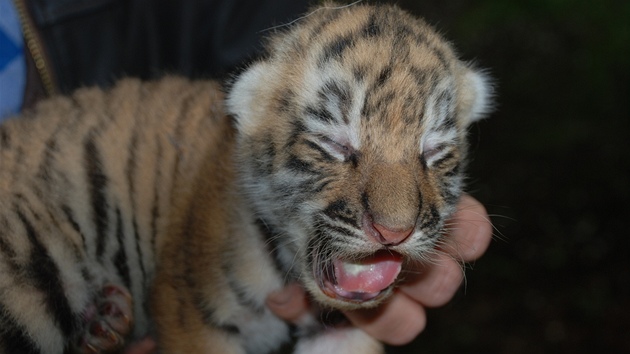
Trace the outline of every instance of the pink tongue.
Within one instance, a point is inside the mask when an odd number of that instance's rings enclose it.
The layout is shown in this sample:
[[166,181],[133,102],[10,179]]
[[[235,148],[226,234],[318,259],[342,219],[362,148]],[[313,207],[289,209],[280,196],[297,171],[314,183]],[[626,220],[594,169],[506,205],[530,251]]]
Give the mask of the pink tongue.
[[381,253],[374,256],[355,262],[346,262],[339,260],[334,260],[334,268],[337,287],[347,292],[376,293],[386,288],[392,284],[401,270],[402,257],[388,253]]

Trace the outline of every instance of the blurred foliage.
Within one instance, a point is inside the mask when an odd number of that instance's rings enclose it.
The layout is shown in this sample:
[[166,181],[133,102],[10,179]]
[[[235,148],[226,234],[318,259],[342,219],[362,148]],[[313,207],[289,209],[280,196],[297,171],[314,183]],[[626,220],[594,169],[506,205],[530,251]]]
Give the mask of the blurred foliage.
[[484,258],[467,267],[467,287],[445,308],[430,310],[427,330],[413,343],[400,348],[390,348],[389,353],[555,353],[630,352],[630,233],[625,223],[630,215],[630,159],[628,155],[630,124],[630,1],[615,0],[593,1],[546,0],[526,1],[489,0],[475,1],[402,0],[395,3],[425,18],[455,43],[462,57],[489,71],[496,83],[496,112],[472,128],[472,152],[470,192],[486,205],[497,229],[494,242]]

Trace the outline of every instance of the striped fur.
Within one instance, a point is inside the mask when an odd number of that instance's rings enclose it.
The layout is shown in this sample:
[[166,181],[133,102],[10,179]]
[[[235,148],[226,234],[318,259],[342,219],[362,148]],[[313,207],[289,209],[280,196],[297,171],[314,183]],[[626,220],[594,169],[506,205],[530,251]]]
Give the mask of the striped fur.
[[0,328],[16,328],[11,335],[0,337],[0,343],[11,348],[12,342],[36,342],[53,352],[61,352],[65,339],[77,331],[84,310],[105,282],[117,283],[128,287],[136,300],[135,321],[140,334],[148,327],[145,299],[155,272],[155,261],[165,236],[176,192],[189,185],[219,124],[229,124],[222,112],[222,94],[215,83],[169,78],[156,83],[142,83],[136,80],[125,80],[107,94],[95,88],[80,90],[71,97],[56,98],[39,104],[36,110],[3,125],[0,130],[3,137],[0,153],[0,286]]
[[[292,278],[301,281],[314,299],[326,307],[345,309],[376,306],[392,292],[391,286],[374,298],[356,301],[332,295],[321,284],[334,259],[357,259],[385,250],[401,255],[407,261],[426,261],[442,238],[445,219],[452,213],[462,190],[467,126],[486,112],[489,89],[484,76],[458,60],[450,46],[423,22],[392,6],[359,5],[341,8],[327,4],[270,37],[266,56],[246,69],[232,84],[226,101],[216,83],[169,77],[148,83],[126,78],[110,90],[85,89],[40,103],[35,110],[0,126],[0,353],[64,353],[85,331],[83,317],[104,284],[111,283],[126,287],[134,297],[134,337],[156,330],[163,353],[265,353],[289,340],[289,326],[272,315],[263,304],[267,295]],[[338,352],[380,353],[382,346],[361,332],[350,328],[321,332],[314,318],[304,318],[295,352],[314,353],[333,348]],[[372,224],[391,230],[412,230],[405,242],[388,243]]]

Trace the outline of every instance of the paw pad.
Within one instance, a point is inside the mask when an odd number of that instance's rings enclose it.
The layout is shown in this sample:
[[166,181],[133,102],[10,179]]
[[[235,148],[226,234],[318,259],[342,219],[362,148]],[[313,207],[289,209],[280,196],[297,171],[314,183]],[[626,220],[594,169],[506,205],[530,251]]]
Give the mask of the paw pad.
[[124,338],[131,332],[132,326],[132,298],[128,291],[123,287],[111,284],[104,286],[100,294],[95,297],[94,303],[85,313],[85,332],[79,339],[77,344],[79,352],[83,354],[98,354],[114,352],[122,349],[125,343]]

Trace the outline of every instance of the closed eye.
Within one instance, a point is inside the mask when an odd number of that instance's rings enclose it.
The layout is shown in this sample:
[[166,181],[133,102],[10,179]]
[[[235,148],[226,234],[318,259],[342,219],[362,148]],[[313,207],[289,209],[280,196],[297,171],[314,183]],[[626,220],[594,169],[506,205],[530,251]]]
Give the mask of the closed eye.
[[350,144],[343,143],[332,139],[326,136],[318,136],[318,141],[320,145],[329,153],[333,156],[340,160],[345,161],[351,161],[356,160],[356,156],[357,152]]
[[437,156],[441,154],[444,149],[444,145],[440,145],[433,147],[426,150],[422,152],[422,156],[424,160],[428,162],[434,160]]
[[425,149],[422,153],[422,159],[426,164],[426,165],[431,167],[435,167],[452,158],[455,156],[454,150],[452,146],[445,144],[441,144]]

